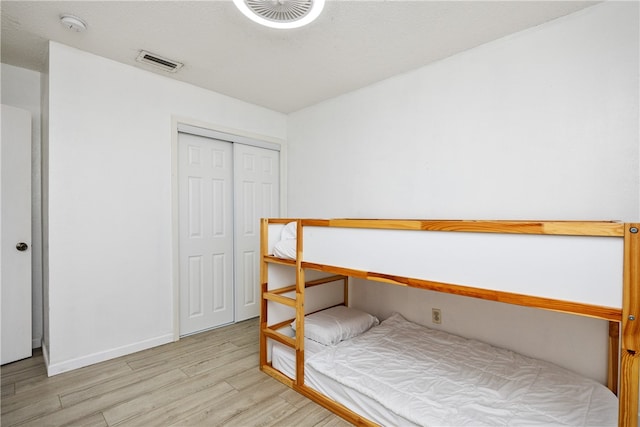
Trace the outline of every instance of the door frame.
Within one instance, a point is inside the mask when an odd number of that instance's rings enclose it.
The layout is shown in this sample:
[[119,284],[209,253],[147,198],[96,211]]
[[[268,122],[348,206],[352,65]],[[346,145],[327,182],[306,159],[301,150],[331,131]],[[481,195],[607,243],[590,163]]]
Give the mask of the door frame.
[[279,207],[281,216],[286,216],[286,191],[287,185],[286,172],[287,146],[285,140],[213,124],[178,116],[172,116],[171,129],[171,196],[172,250],[172,280],[173,296],[172,300],[173,318],[173,340],[177,342],[180,338],[179,329],[180,298],[179,279],[179,192],[178,169],[178,132],[184,132],[234,143],[239,143],[279,151],[280,155],[279,167],[280,179],[279,187],[280,193]]

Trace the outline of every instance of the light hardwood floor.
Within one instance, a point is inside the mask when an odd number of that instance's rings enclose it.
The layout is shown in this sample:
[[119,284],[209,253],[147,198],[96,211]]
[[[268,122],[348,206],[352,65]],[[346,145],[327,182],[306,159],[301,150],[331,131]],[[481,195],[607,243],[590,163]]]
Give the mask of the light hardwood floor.
[[350,424],[258,370],[258,319],[251,320],[187,337],[176,342],[51,377],[47,377],[41,352],[30,358],[0,367],[2,388],[1,415],[0,421],[2,426],[220,426],[349,426]]

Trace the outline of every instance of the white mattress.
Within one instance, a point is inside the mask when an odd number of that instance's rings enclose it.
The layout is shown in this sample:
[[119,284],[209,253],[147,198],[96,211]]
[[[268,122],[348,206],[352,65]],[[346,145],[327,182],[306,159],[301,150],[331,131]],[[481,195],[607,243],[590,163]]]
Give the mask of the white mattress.
[[[353,411],[384,426],[414,426],[416,425],[388,409],[382,404],[355,390],[344,386],[340,383],[312,369],[307,365],[305,369],[305,385],[306,385],[342,404]],[[272,366],[294,380],[296,367],[295,354],[294,349],[274,341],[272,349]],[[316,353],[323,351],[327,346],[305,338],[305,355],[306,361]]]
[[[424,327],[408,322],[398,315],[394,315],[380,325],[357,337],[334,346],[323,346],[308,340],[305,348],[306,358],[305,380],[306,384],[371,420],[383,425],[585,425],[595,426],[617,425],[618,401],[614,394],[601,384],[547,362],[526,357],[510,351]],[[292,349],[275,344],[272,356],[273,366],[294,378],[295,361]]]

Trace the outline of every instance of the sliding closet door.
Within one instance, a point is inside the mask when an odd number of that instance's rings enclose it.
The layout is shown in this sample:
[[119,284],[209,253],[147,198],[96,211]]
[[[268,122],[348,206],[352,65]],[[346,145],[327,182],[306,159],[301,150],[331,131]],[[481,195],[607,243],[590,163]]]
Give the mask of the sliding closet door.
[[178,151],[179,215],[180,236],[179,241],[180,335],[186,335],[234,321],[233,304],[234,282],[233,271],[233,144],[215,139],[179,132]]
[[260,311],[260,278],[259,274],[260,248],[260,235],[259,231],[260,217],[279,217],[279,152],[267,149],[235,143],[234,148],[234,171],[236,218],[235,232],[236,240],[235,260],[236,266],[235,306],[236,310],[235,320],[239,321],[258,316]]

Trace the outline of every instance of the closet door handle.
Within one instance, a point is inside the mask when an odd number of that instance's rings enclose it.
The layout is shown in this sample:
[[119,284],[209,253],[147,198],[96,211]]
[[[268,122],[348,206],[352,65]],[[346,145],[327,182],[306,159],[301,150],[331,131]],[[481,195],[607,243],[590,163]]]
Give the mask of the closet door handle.
[[28,244],[27,244],[23,242],[20,242],[16,244],[16,249],[19,251],[26,251],[28,248]]

